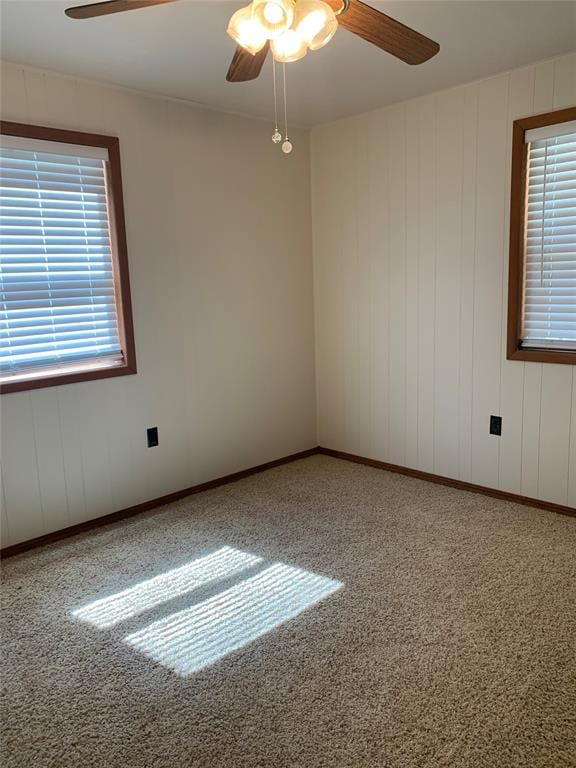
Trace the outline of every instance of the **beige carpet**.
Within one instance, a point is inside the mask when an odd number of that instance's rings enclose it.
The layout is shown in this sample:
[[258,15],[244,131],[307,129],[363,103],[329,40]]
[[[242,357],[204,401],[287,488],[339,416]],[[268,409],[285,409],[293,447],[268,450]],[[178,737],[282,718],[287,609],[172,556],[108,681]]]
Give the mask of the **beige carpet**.
[[[446,488],[317,455],[116,525],[9,560],[4,564],[3,614],[4,684],[2,765],[6,768],[193,768],[197,766],[224,768],[436,768],[562,768],[576,765],[576,519]],[[179,663],[187,665],[203,652],[226,653],[227,643],[245,640],[268,609],[243,587],[278,562],[310,572],[314,588],[341,582],[345,585],[255,640],[185,677],[124,640],[181,611],[192,617],[223,595],[245,595],[245,627],[227,630],[224,611],[224,633],[208,648],[209,617],[181,638]],[[116,625],[103,629],[71,612],[157,576],[154,605],[143,605],[148,589],[137,588],[117,604]],[[186,565],[224,550],[245,559],[245,569],[228,573],[229,553],[204,583]],[[269,620],[281,618],[303,596],[297,584],[285,602],[277,590],[257,593],[274,604]],[[181,567],[184,580],[160,575]],[[156,653],[167,650],[161,638]]]

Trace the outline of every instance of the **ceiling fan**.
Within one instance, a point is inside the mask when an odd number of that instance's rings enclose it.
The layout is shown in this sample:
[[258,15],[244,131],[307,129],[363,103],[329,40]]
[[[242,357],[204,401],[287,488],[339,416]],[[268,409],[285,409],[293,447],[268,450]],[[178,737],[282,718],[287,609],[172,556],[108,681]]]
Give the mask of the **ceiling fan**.
[[[271,46],[275,60],[287,62],[296,60],[305,54],[307,50],[321,47],[330,40],[339,25],[408,64],[415,65],[423,63],[438,53],[439,44],[359,0],[297,0],[296,4],[291,0],[253,0],[252,5],[237,12],[231,19],[228,32],[239,43],[236,49],[226,77],[229,82],[240,82],[256,79],[260,73]],[[84,19],[174,2],[178,0],[107,0],[100,2],[68,8],[64,13],[74,19]],[[248,30],[248,36],[242,29],[243,14],[250,14],[250,22],[255,12],[259,13],[262,25],[257,29]],[[307,3],[309,10],[304,18],[300,12],[301,29],[307,26],[310,38],[303,42],[295,34],[299,8],[303,8]],[[322,31],[312,20],[314,2],[317,8],[325,5],[325,25]],[[281,28],[286,36],[282,41],[275,32]],[[285,8],[285,16],[280,19],[281,8]],[[262,32],[262,26],[269,31]],[[311,32],[321,32],[314,36]],[[313,18],[318,21],[319,15]],[[285,39],[291,35],[293,39]]]

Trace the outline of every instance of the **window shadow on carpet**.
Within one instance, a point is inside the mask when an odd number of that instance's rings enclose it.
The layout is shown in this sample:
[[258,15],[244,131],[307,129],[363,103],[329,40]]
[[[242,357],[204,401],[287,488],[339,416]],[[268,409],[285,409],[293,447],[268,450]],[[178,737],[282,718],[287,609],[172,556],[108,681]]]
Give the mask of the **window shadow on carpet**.
[[[123,642],[184,677],[202,669],[259,638],[340,589],[342,582],[282,563],[273,564],[200,602],[155,621],[123,638]],[[263,563],[263,558],[228,547],[223,547],[213,553],[139,583],[128,589],[90,603],[71,612],[73,617],[101,629],[108,629],[147,611],[213,582],[224,581],[232,575],[248,571],[252,573],[255,566]]]
[[182,566],[141,582],[130,588],[90,603],[73,611],[72,616],[100,628],[108,628],[212,582],[224,579],[262,562],[262,558],[228,547],[223,547],[215,552],[192,561]]

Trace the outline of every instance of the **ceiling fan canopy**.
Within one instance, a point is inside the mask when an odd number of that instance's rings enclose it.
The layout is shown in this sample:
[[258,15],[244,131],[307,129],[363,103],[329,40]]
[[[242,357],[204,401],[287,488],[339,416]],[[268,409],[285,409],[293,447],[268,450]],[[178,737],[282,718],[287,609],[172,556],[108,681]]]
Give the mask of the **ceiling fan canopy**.
[[[340,26],[408,64],[417,66],[435,56],[440,48],[439,44],[389,16],[358,0],[253,0],[250,5],[236,12],[231,19],[228,31],[238,44],[226,76],[228,82],[241,82],[256,79],[259,75],[270,49],[277,60],[287,62],[299,59],[309,50],[315,50],[328,42]],[[108,0],[65,9],[66,15],[74,19],[85,19],[176,2],[179,0]]]

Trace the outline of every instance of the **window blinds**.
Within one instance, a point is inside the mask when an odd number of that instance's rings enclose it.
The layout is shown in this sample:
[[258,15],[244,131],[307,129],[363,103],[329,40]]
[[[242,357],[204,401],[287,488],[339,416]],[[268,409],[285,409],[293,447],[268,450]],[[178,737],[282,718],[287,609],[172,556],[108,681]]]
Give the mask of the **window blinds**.
[[[571,124],[572,132],[552,136],[549,128],[542,138],[535,137],[528,143],[528,165],[526,215],[522,346],[526,348],[556,348],[576,350],[576,132]],[[563,127],[558,125],[556,133]]]
[[113,365],[123,361],[119,337],[115,295],[115,284],[107,201],[106,172],[106,150],[27,140],[10,141],[11,137],[4,137],[3,145],[0,149],[0,201],[1,205],[0,236],[0,360],[3,378],[38,374],[43,370],[73,368],[84,362],[96,367]]

